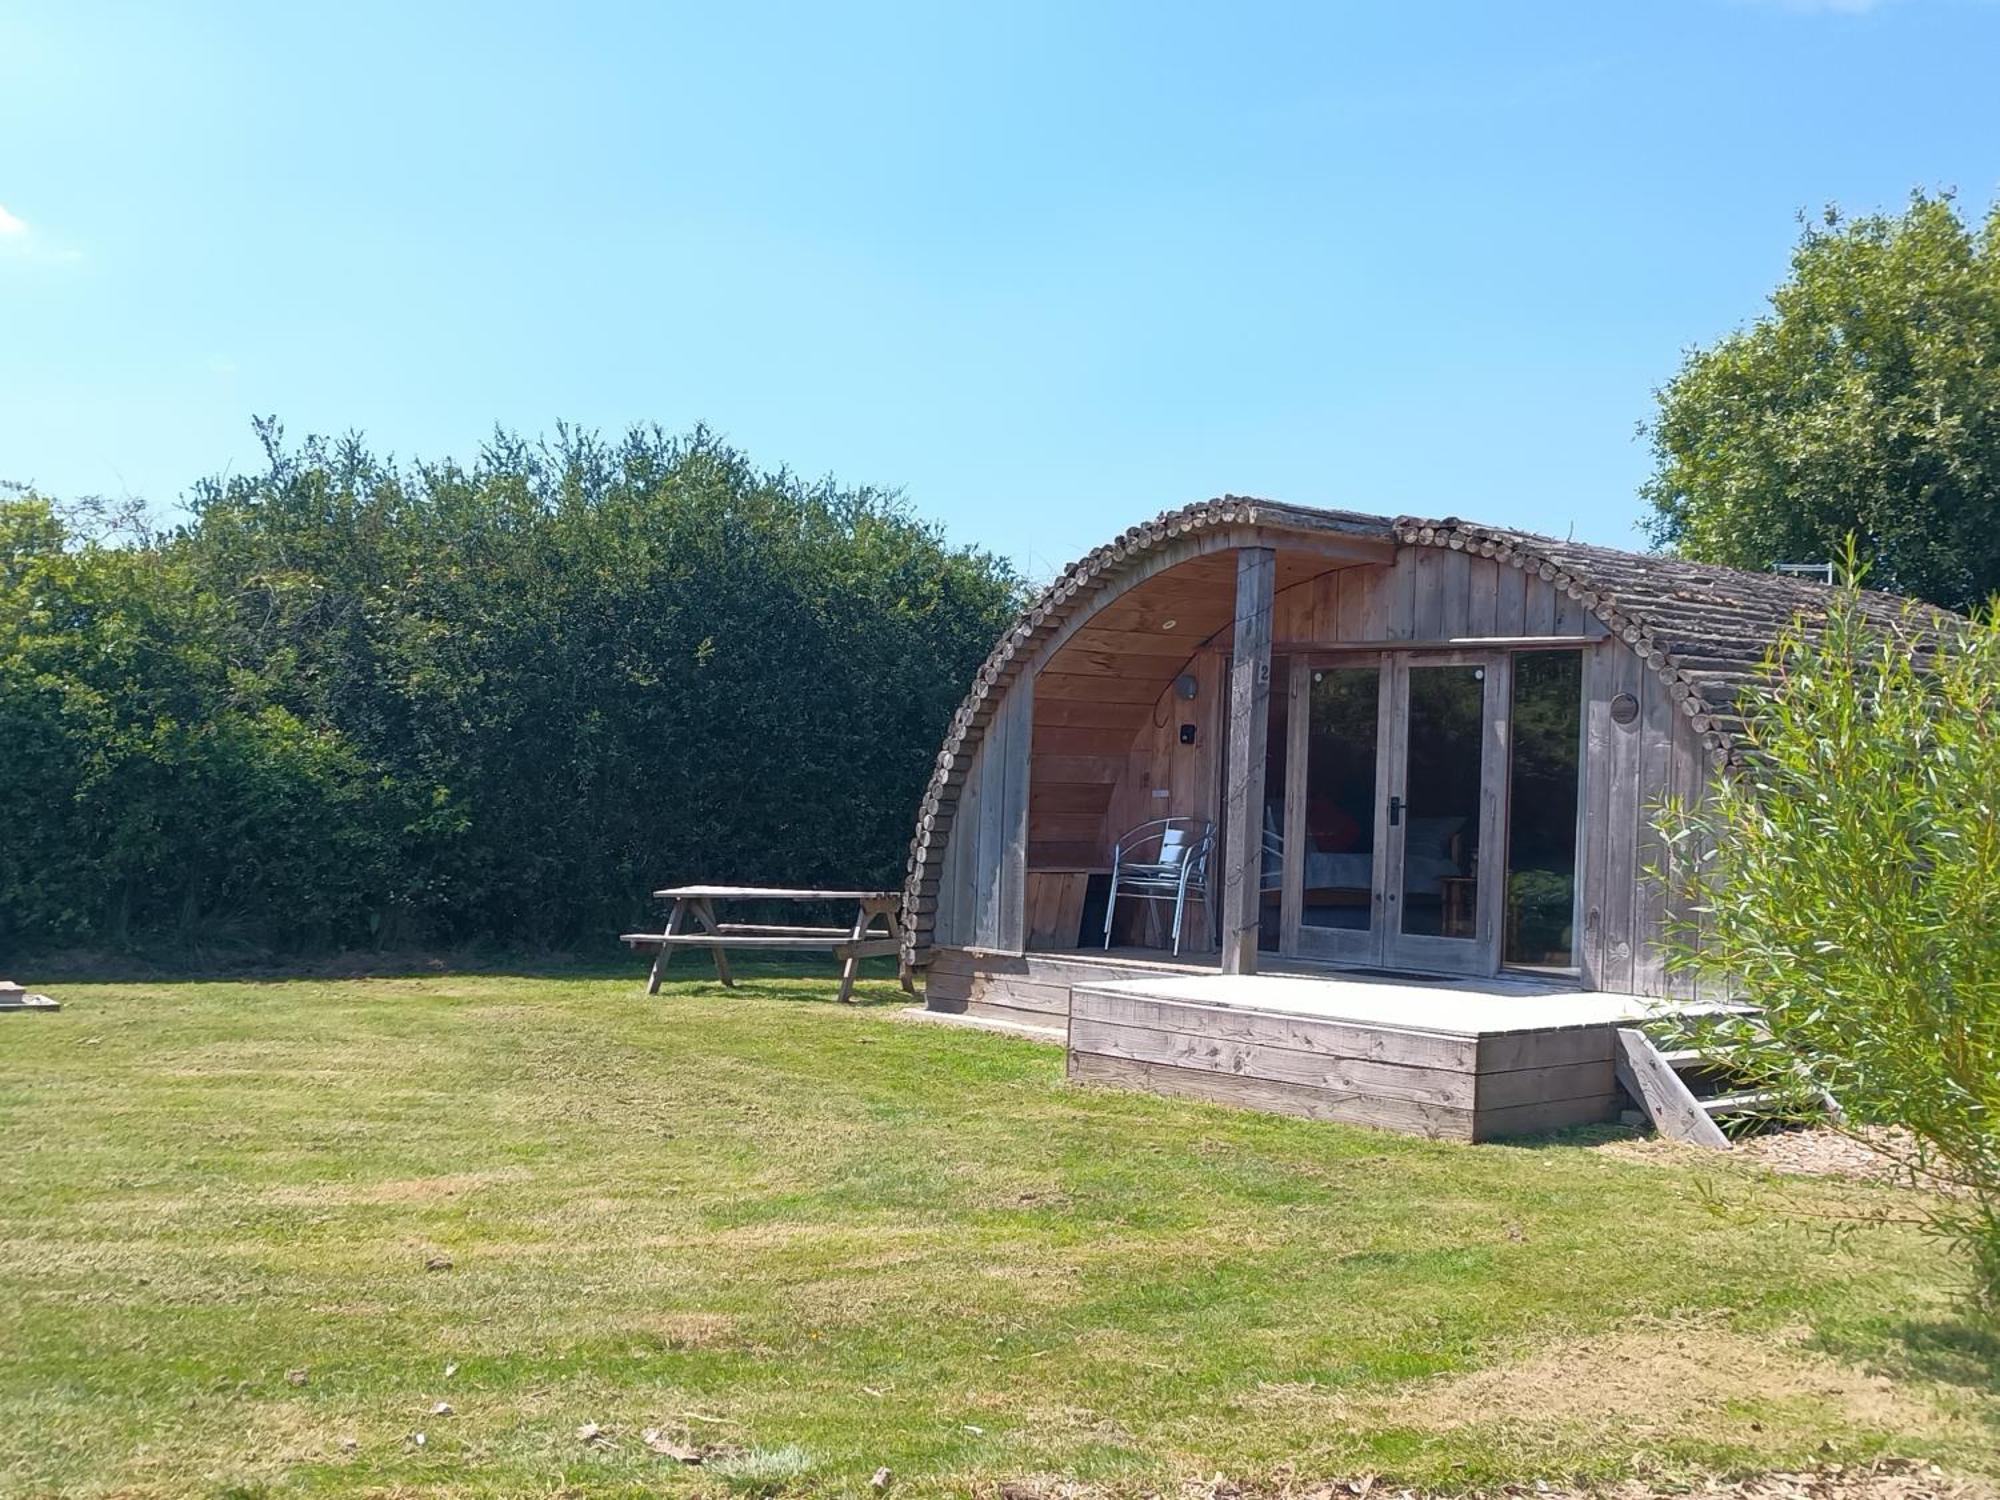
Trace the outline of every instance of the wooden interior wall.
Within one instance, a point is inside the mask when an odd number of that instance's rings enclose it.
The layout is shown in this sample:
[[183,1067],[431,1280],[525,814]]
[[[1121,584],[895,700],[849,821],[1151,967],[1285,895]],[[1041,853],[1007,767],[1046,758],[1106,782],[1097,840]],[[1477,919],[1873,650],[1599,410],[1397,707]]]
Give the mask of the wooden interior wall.
[[1235,565],[1233,552],[1193,560],[1145,581],[1091,618],[1036,674],[1027,864],[1031,870],[1083,872],[1108,865],[1110,841],[1125,824],[1110,813],[1114,796],[1129,772],[1135,752],[1150,748],[1154,723],[1176,677],[1199,668],[1207,641],[1228,626],[1233,606]]
[[[1128,732],[1121,752],[1034,756],[1030,800],[1030,856],[1027,876],[1028,948],[1061,950],[1076,946],[1090,875],[1108,868],[1111,848],[1123,833],[1153,819],[1171,816],[1218,820],[1221,715],[1226,687],[1226,651],[1210,644],[1176,665],[1196,682],[1196,697],[1187,701],[1171,681],[1145,709],[1143,724]],[[1206,953],[1214,950],[1206,921],[1184,939],[1183,952]],[[1181,726],[1194,726],[1194,744],[1181,743]]]
[[[1226,653],[1213,645],[1198,653],[1186,670],[1196,681],[1197,696],[1185,701],[1171,685],[1150,707],[1149,721],[1134,735],[1111,789],[1103,829],[1107,842],[1139,824],[1159,817],[1200,817],[1213,822],[1218,816],[1221,711],[1226,690]],[[1194,725],[1194,745],[1180,743],[1181,725]]]

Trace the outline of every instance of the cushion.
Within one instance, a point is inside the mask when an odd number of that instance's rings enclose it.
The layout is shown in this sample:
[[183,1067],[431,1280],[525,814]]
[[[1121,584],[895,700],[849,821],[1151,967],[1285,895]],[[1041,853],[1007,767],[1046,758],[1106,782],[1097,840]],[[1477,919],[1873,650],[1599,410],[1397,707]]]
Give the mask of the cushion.
[[1452,857],[1451,842],[1467,822],[1464,816],[1453,817],[1411,818],[1407,820],[1405,836],[1405,858],[1425,858],[1448,859]]
[[1307,832],[1314,848],[1322,852],[1352,852],[1363,844],[1363,831],[1358,821],[1344,808],[1330,798],[1317,796],[1309,801],[1307,811]]

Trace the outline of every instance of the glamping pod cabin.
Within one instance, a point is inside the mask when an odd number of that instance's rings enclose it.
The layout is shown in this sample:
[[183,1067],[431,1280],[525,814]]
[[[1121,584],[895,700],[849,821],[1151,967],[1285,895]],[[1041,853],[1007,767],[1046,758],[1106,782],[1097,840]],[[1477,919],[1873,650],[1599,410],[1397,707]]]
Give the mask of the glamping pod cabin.
[[[1377,1121],[1469,1138],[1615,1115],[1607,1019],[1639,1013],[1631,997],[1672,997],[1685,982],[1664,963],[1671,911],[1651,811],[1667,796],[1693,800],[1735,753],[1741,710],[1770,644],[1796,617],[1824,617],[1825,585],[1589,546],[1459,521],[1378,517],[1223,496],[1135,527],[1066,570],[1001,638],[954,717],[919,810],[903,903],[904,960],[926,974],[926,1006],[1002,1024],[1070,1031],[1072,1073],[1110,1068],[1078,1057],[1085,1000],[1123,993],[1119,1027],[1152,1026],[1173,996],[1210,1019],[1126,1050],[1124,1081],[1220,1096],[1181,1075],[1200,1067],[1285,1087],[1286,1058],[1250,1061],[1316,1014],[1330,1025],[1407,1028],[1413,1057],[1444,1035],[1473,1041],[1451,1055],[1474,1082],[1390,1079],[1435,1112]],[[1552,1035],[1596,1018],[1587,1079],[1570,1059],[1578,1040],[1515,1053],[1570,1077],[1482,1092],[1477,1086],[1511,1017]],[[1289,1096],[1244,1101],[1346,1118],[1376,1117]],[[1864,609],[1888,622],[1904,601],[1869,594]],[[1389,1044],[1372,1032],[1348,1039],[1376,1059]],[[1306,1037],[1306,1052],[1348,1045]]]

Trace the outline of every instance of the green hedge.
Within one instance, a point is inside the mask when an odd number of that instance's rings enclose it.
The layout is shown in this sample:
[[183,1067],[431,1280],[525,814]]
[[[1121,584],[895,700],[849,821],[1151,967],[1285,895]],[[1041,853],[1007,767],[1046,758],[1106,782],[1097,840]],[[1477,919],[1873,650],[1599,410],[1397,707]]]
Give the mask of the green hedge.
[[953,705],[1018,602],[1018,583],[1003,562],[947,543],[892,496],[762,471],[702,430],[680,438],[642,429],[615,443],[564,431],[552,445],[499,435],[475,463],[395,466],[351,440],[288,446],[265,422],[266,471],[199,486],[187,526],[118,547],[78,541],[48,502],[23,492],[0,503],[0,821],[8,830],[0,888],[0,939],[8,946],[122,947],[164,939],[284,952],[478,942],[533,948],[599,941],[645,911],[647,889],[679,880],[896,883],[916,801]]

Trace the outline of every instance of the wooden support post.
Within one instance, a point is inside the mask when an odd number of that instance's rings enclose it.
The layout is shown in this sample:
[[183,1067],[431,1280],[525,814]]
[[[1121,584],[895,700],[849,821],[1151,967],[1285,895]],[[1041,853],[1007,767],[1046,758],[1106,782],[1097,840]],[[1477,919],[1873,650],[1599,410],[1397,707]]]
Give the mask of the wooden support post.
[[1222,973],[1250,974],[1256,972],[1260,901],[1263,814],[1276,552],[1270,547],[1245,547],[1238,550],[1227,738],[1227,778],[1223,832]]

